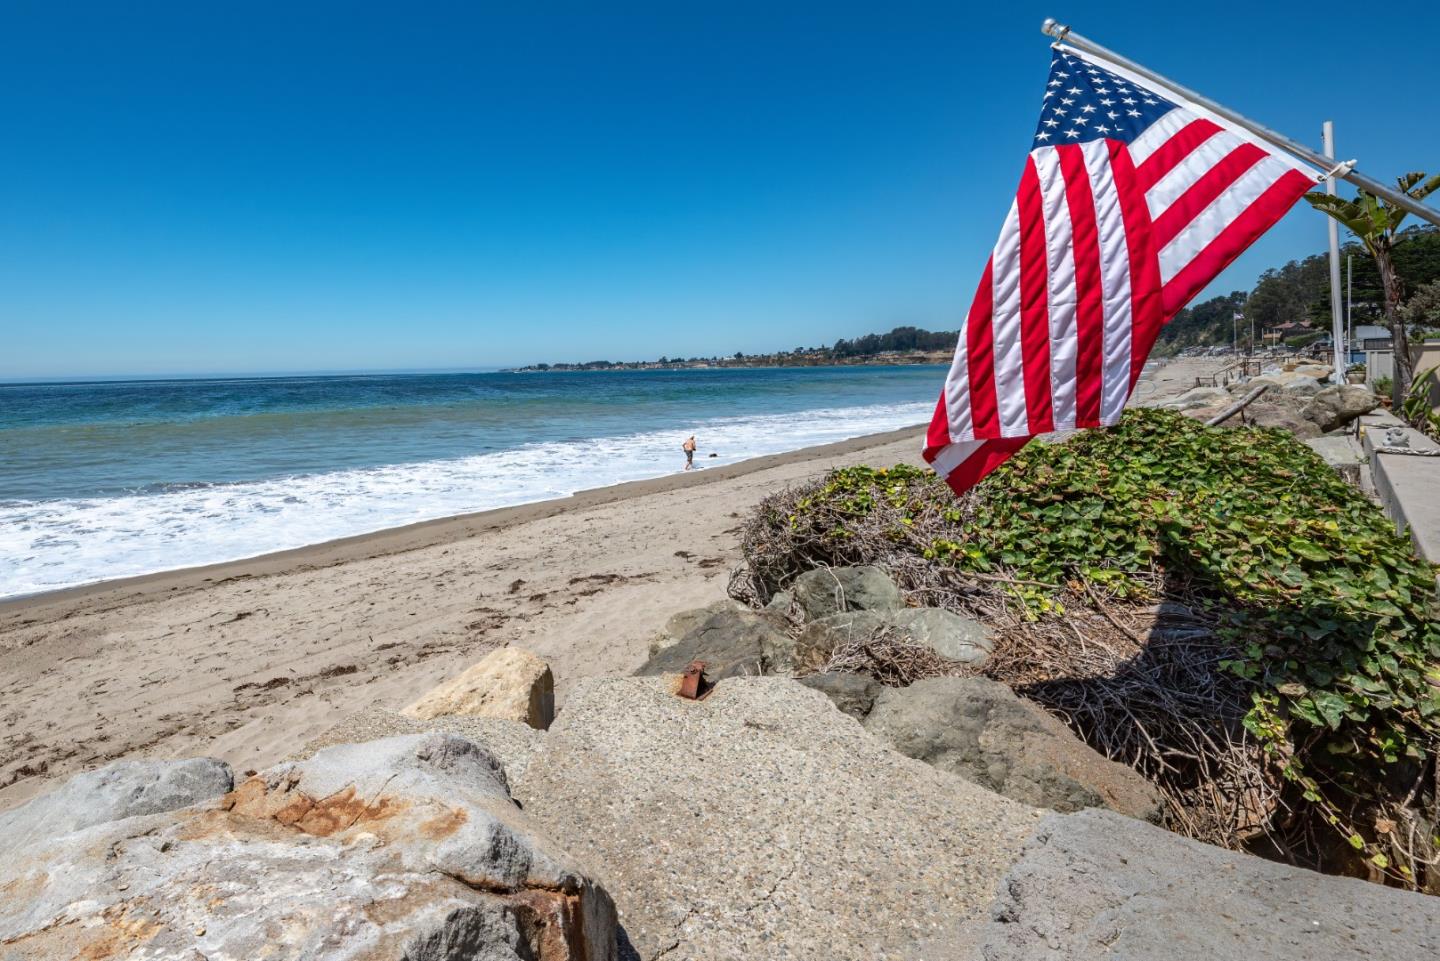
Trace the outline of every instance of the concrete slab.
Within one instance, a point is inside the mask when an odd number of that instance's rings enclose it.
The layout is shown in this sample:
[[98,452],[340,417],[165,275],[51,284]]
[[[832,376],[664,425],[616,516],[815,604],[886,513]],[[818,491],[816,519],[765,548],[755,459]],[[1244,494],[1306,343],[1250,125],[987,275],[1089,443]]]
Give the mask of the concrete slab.
[[[1394,428],[1406,443],[1387,448],[1389,429],[1371,429],[1364,432],[1363,440],[1378,498],[1387,513],[1402,530],[1407,524],[1418,552],[1428,561],[1440,563],[1440,456],[1426,456],[1440,454],[1440,445],[1420,432],[1408,427]],[[1415,454],[1392,452],[1386,450],[1413,450]]]
[[1348,433],[1336,433],[1308,439],[1303,442],[1319,454],[1331,466],[1363,462],[1367,456],[1366,452],[1358,441]]
[[981,956],[988,961],[1251,961],[1258,959],[1313,959],[1317,961],[1362,961],[1372,958],[1418,959],[1440,955],[1440,898],[1391,889],[1355,879],[1331,877],[1206,845],[1109,811],[1091,809],[1079,813],[1047,816],[998,890],[990,921],[981,932]]
[[1389,410],[1382,407],[1362,416],[1357,419],[1362,428],[1381,427],[1402,427],[1407,425]]
[[1366,461],[1367,455],[1360,443],[1348,433],[1334,433],[1304,440],[1304,443],[1319,454],[1325,462],[1333,468],[1352,484],[1359,485],[1361,467]]

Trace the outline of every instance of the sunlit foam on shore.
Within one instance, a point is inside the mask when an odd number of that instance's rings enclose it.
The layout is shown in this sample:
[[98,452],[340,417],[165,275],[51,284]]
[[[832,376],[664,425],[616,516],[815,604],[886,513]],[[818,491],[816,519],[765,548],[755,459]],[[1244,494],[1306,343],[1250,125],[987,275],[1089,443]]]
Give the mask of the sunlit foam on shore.
[[[105,580],[233,560],[447,516],[562,497],[586,489],[671,474],[682,466],[681,437],[669,431],[526,445],[520,448],[467,457],[214,486],[188,485],[116,497],[0,502],[0,597],[14,597]],[[696,465],[704,468],[913,425],[929,419],[928,403],[811,410],[793,414],[720,418],[694,425],[701,446]]]

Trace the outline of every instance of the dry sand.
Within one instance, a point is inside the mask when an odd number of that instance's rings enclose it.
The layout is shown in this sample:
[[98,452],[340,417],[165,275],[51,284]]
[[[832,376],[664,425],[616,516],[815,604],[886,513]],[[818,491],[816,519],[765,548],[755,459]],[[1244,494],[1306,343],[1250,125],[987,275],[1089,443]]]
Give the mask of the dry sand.
[[[551,662],[560,703],[577,678],[628,673],[644,661],[650,641],[673,612],[722,599],[730,570],[739,562],[737,530],[746,512],[765,495],[843,464],[918,462],[921,427],[736,464],[591,491],[571,498],[453,518],[248,560],[115,582],[0,604],[0,810],[13,806],[60,777],[125,756],[177,757],[203,754],[226,759],[240,772],[270,765],[353,711],[374,705],[399,708],[500,645],[519,644]],[[1182,391],[1217,361],[1178,361],[1152,372],[1136,395],[1145,404]]]

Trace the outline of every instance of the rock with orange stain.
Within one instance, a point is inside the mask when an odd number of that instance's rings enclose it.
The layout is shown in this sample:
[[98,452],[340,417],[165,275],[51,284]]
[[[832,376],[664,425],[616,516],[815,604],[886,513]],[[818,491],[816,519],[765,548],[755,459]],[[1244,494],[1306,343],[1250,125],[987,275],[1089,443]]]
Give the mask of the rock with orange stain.
[[419,961],[540,959],[544,961],[611,961],[616,955],[617,925],[613,901],[567,854],[542,836],[511,798],[503,769],[486,748],[452,734],[432,733],[331,747],[305,761],[280,765],[245,781],[221,797],[173,810],[90,824],[17,850],[0,867],[0,960],[59,958],[261,957],[350,961],[401,957]]

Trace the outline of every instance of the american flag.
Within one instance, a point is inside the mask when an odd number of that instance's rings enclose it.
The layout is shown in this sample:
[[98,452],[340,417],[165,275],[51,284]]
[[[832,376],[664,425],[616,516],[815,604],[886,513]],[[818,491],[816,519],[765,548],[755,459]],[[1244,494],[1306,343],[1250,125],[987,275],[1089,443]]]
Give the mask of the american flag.
[[1033,144],[1009,212],[959,336],[955,357],[927,436],[924,456],[958,494],[970,488],[1039,433],[1116,424],[1162,326],[1324,176],[1202,107],[1167,90],[1164,95],[1118,64],[1057,44]]

